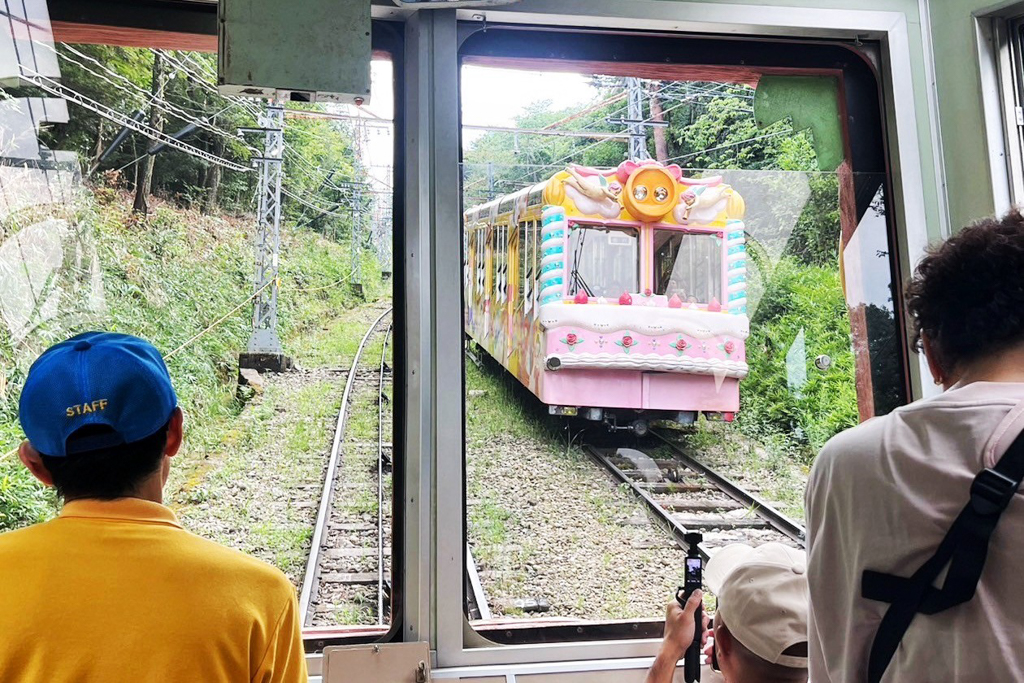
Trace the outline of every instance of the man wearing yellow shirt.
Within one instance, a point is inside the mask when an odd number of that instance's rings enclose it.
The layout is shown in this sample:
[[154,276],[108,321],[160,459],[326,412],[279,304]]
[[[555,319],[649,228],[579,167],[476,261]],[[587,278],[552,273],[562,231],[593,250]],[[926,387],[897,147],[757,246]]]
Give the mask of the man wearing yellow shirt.
[[171,461],[182,443],[182,414],[163,359],[151,344],[127,335],[93,332],[80,335],[47,349],[30,368],[20,401],[19,417],[28,440],[20,447],[19,458],[42,483],[54,486],[65,502],[59,518],[0,536],[0,683],[185,682],[305,683],[307,677],[294,589],[281,572],[259,561],[185,531],[161,500]]

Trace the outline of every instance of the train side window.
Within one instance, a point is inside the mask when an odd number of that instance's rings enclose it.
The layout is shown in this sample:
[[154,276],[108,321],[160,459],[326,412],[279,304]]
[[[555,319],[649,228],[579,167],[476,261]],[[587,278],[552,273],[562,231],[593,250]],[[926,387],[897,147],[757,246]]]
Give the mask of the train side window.
[[523,223],[523,242],[524,246],[523,269],[524,305],[527,313],[531,312],[533,308],[533,285],[534,271],[533,267],[534,257],[534,243],[533,234],[536,228],[534,220],[531,219]]
[[481,227],[477,227],[475,234],[477,247],[476,251],[477,285],[477,290],[482,297],[486,297],[485,286],[485,228]]
[[532,235],[533,249],[534,297],[536,306],[539,295],[541,272],[541,257],[542,259],[540,240],[541,224],[534,219]]
[[[21,440],[13,418],[28,368],[44,347],[89,330],[112,330],[145,338],[161,351],[186,419],[186,438],[162,487],[163,499],[188,531],[277,567],[294,587],[308,651],[341,642],[401,640],[397,607],[404,601],[403,562],[406,331],[402,216],[404,209],[401,111],[404,32],[393,22],[372,22],[373,62],[367,65],[376,116],[365,118],[354,105],[271,103],[218,90],[216,39],[174,7],[162,20],[183,32],[138,31],[114,12],[90,24],[67,24],[66,9],[43,0],[6,4],[0,39],[4,78],[0,91],[0,409],[0,453],[6,453]],[[58,515],[57,497],[36,486],[16,458],[0,458],[0,518],[0,533]],[[310,372],[287,372],[292,362]]]
[[499,241],[498,245],[499,253],[499,272],[498,299],[503,303],[506,301],[507,293],[507,227],[502,225],[499,232]]

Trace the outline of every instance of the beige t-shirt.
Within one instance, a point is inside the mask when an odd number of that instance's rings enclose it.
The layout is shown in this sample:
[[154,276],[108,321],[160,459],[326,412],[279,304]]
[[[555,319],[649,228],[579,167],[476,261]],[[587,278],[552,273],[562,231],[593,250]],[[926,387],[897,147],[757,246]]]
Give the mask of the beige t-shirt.
[[[811,620],[809,626],[810,680],[814,683],[864,683],[872,638],[888,605],[860,597],[861,574],[865,568],[908,577],[933,554],[952,522],[968,501],[971,481],[980,470],[993,466],[1024,428],[1024,384],[976,382],[903,407],[838,435],[826,444],[813,467],[806,493]],[[989,555],[974,599],[937,615],[916,615],[883,679],[888,683],[928,683],[938,681],[1024,681],[1024,494],[1019,492],[1004,513],[991,540]]]

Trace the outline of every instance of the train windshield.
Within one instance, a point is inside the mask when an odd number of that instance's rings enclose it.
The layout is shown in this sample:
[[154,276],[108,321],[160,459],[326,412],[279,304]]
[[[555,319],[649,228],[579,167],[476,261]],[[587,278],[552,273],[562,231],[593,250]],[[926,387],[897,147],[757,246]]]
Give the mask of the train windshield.
[[622,293],[639,291],[639,243],[638,230],[631,228],[616,228],[578,224],[571,227],[569,239],[570,265],[568,291],[571,296],[582,290],[589,297],[618,298]]
[[654,268],[655,294],[669,296],[678,295],[683,302],[708,304],[713,298],[722,301],[722,241],[720,235],[704,233],[689,233],[676,230],[656,230],[654,240]]

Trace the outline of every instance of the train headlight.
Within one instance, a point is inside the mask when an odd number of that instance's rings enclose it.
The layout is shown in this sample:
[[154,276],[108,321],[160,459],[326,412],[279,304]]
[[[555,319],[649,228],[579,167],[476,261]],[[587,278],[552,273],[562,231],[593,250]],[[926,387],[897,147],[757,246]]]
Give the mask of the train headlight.
[[658,222],[671,212],[680,193],[677,181],[662,167],[655,165],[644,165],[636,169],[628,178],[621,199],[628,213],[635,219],[645,222]]

